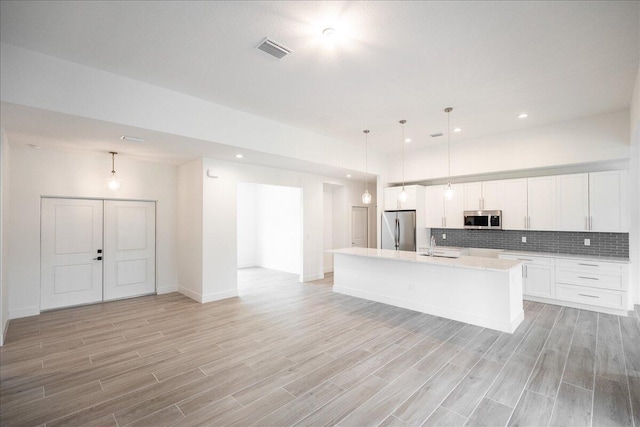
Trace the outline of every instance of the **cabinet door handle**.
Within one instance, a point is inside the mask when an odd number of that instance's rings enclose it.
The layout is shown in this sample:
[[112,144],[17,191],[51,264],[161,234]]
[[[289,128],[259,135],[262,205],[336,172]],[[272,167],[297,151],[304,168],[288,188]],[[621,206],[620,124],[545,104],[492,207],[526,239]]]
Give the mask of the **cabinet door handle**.
[[585,216],[585,230],[589,230],[589,223],[588,218],[589,217]]
[[534,260],[531,259],[517,258],[519,260],[526,261],[530,261],[530,262]]
[[524,229],[527,229],[527,218],[525,215],[524,220]]
[[589,220],[589,230],[592,230],[593,229],[592,222],[592,218],[590,215]]
[[599,280],[599,278],[590,277],[584,276],[578,276],[578,278],[584,279],[595,280]]
[[599,298],[601,297],[597,296],[586,294],[579,293],[578,295],[581,296],[593,298]]
[[595,264],[579,263],[578,264],[578,265],[585,266],[595,267],[599,267],[599,265]]

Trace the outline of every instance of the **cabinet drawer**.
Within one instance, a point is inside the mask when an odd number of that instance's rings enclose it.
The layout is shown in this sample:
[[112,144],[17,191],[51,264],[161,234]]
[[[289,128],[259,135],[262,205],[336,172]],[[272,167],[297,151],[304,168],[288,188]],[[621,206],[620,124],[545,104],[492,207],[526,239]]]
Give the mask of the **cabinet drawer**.
[[627,265],[623,263],[616,263],[586,260],[570,259],[558,259],[558,268],[564,270],[574,270],[584,272],[599,272],[620,273],[624,272],[627,267]]
[[499,254],[499,258],[502,259],[519,260],[525,262],[526,264],[545,265],[549,266],[555,264],[555,259],[547,257],[539,257],[523,255],[519,255],[506,253],[504,254]]
[[617,309],[626,309],[626,303],[627,293],[625,292],[597,289],[580,286],[576,286],[567,284],[556,283],[556,298],[562,300],[591,305]]
[[569,270],[559,270],[556,273],[556,282],[578,285],[596,288],[626,291],[626,288],[621,275],[589,272],[581,272]]

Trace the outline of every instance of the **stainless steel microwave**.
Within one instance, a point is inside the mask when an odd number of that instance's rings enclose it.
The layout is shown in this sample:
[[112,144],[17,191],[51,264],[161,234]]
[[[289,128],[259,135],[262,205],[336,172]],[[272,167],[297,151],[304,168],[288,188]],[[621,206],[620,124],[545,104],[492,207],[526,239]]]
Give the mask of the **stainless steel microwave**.
[[502,229],[502,220],[501,218],[502,210],[475,210],[473,211],[464,211],[464,229]]

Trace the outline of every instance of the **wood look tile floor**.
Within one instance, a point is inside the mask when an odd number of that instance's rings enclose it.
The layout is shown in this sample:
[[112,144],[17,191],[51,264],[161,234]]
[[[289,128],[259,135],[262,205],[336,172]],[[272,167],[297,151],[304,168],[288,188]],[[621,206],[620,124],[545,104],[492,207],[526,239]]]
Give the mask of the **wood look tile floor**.
[[202,305],[177,293],[61,310],[11,321],[6,345],[1,349],[0,416],[1,426],[126,426],[212,425],[263,426],[422,426],[507,426],[603,426],[616,425],[640,427],[640,323],[636,317],[619,317],[525,301],[525,320],[513,335],[333,293],[331,278],[301,285],[293,275],[261,269],[239,270],[240,297]]

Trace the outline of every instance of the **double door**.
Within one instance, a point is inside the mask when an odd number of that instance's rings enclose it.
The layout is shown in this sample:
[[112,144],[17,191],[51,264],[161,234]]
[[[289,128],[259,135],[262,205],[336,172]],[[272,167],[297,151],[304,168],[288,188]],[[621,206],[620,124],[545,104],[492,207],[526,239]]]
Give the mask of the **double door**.
[[155,289],[155,202],[50,198],[43,198],[41,210],[41,310],[51,309],[125,298],[154,293]]

